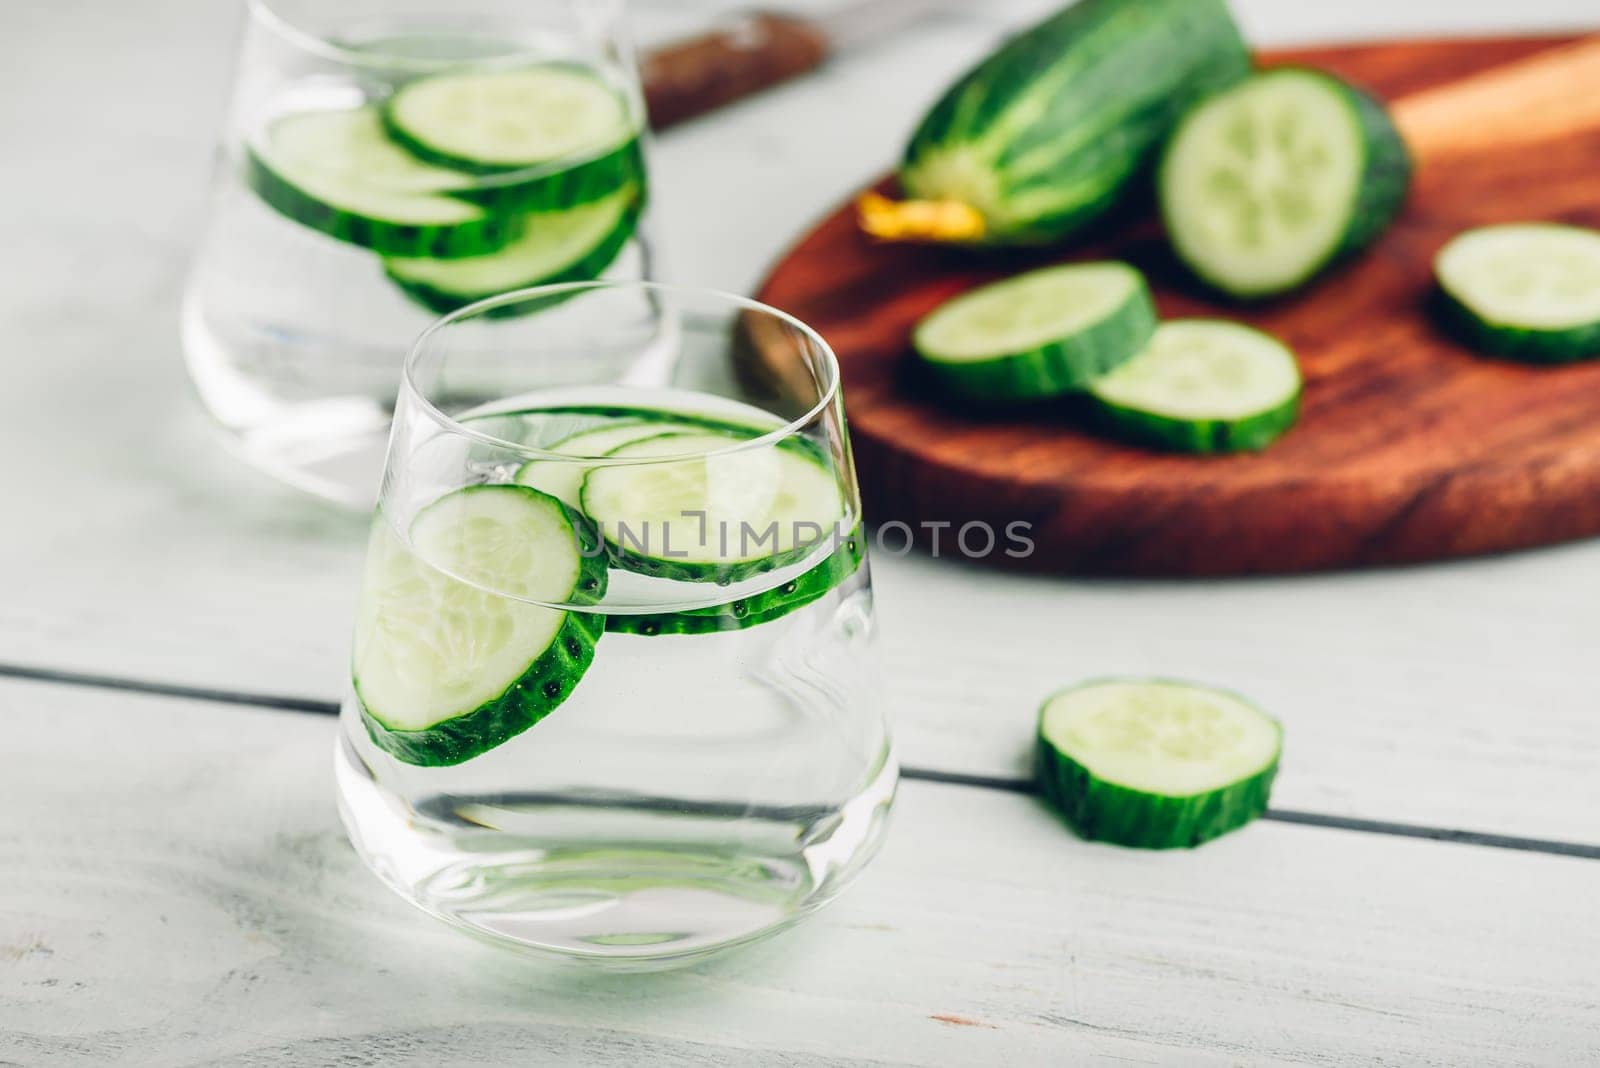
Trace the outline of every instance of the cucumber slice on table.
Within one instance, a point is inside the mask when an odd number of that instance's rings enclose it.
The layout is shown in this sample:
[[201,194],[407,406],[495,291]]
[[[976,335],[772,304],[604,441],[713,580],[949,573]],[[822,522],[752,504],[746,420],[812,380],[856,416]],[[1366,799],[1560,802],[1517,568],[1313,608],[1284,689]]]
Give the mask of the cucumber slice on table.
[[[587,204],[556,212],[529,215],[523,236],[496,252],[461,259],[391,258],[384,260],[385,273],[407,294],[432,311],[444,314],[490,296],[530,286],[595,279],[611,264],[633,233],[639,206],[638,189],[629,187]],[[522,315],[549,306],[544,302],[518,302],[491,309],[486,316]]]
[[946,302],[920,321],[913,334],[913,346],[937,379],[952,392],[984,400],[1021,400],[1043,398],[1078,389],[1137,353],[1149,339],[1158,319],[1144,276],[1126,264],[1104,261],[1043,268],[981,287]]
[[1407,149],[1381,103],[1328,73],[1300,68],[1280,68],[1260,73],[1202,102],[1183,119],[1165,149],[1157,182],[1162,214],[1177,254],[1207,283],[1235,297],[1264,297],[1297,288],[1338,258],[1364,248],[1381,234],[1401,208],[1412,169]]
[[818,541],[831,538],[846,510],[836,477],[809,443],[794,441],[740,448],[745,435],[708,430],[652,436],[614,449],[607,456],[635,462],[595,467],[586,477],[580,494],[583,512],[598,524],[614,563],[625,570],[683,581],[734,582],[793,563],[813,551]]
[[540,721],[569,696],[591,663],[605,620],[599,615],[528,604],[528,600],[583,605],[600,601],[606,586],[605,558],[585,520],[554,498],[522,486],[483,485],[451,492],[421,511],[411,527],[411,546],[405,545],[380,516],[374,528],[355,637],[352,676],[364,723],[374,743],[403,762],[425,766],[455,765],[499,745]]
[[248,183],[265,203],[289,218],[338,239],[389,255],[453,258],[496,251],[521,233],[521,218],[497,215],[453,195],[472,184],[469,175],[420,162],[389,140],[373,107],[288,114],[272,123],[260,142],[249,147],[245,163]]
[[1089,386],[1089,392],[1096,416],[1111,432],[1137,442],[1180,451],[1205,453],[1262,449],[1295,423],[1300,405],[1301,377],[1293,352],[1272,336],[1238,323],[1220,320],[1182,319],[1161,323],[1145,350]]
[[575,205],[608,193],[639,173],[637,123],[625,98],[593,73],[573,65],[551,64],[517,70],[448,74],[413,81],[397,90],[384,105],[383,116],[392,137],[420,159],[477,175],[504,175],[522,171],[541,171],[504,189],[524,202],[539,201],[546,210]]
[[1469,230],[1453,238],[1434,259],[1441,308],[1446,325],[1473,347],[1485,352],[1535,362],[1564,362],[1600,355],[1600,232],[1582,227],[1548,223],[1513,223]]
[[1265,811],[1279,759],[1282,734],[1279,723],[1239,697],[1219,690],[1170,681],[1107,680],[1092,682],[1054,695],[1042,707],[1038,731],[1038,774],[1045,793],[1081,837],[1146,848],[1192,847],[1243,825]]

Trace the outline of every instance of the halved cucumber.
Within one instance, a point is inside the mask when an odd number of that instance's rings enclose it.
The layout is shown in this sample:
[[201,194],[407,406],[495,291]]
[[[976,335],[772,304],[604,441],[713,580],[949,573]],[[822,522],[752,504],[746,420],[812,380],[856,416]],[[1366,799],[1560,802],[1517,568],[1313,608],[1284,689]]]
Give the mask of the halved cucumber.
[[[595,279],[611,264],[633,233],[639,207],[639,191],[630,186],[601,199],[563,211],[529,215],[523,236],[500,250],[485,255],[459,259],[389,258],[384,261],[385,272],[403,291],[432,311],[444,314],[481,299],[524,287]],[[486,313],[491,316],[517,315],[548,306],[542,301],[505,304]]]
[[1147,342],[1158,321],[1147,284],[1138,270],[1120,262],[1072,264],[1039,269],[978,288],[948,301],[920,321],[913,334],[913,345],[925,364],[948,389],[963,395],[986,400],[1041,399],[1077,389],[1132,356]]
[[1402,206],[1412,166],[1405,146],[1383,106],[1364,92],[1325,72],[1298,68],[1280,68],[1260,73],[1201,102],[1182,120],[1164,152],[1157,181],[1162,213],[1176,252],[1204,281],[1231,295],[1248,298],[1281,294],[1302,284],[1337,259],[1365,247],[1385,229]]
[[1439,252],[1434,264],[1444,322],[1468,344],[1484,352],[1535,362],[1562,362],[1600,356],[1600,232],[1589,228],[1549,223],[1513,223],[1469,230],[1456,236]]
[[1162,680],[1106,680],[1089,683],[1052,696],[1041,709],[1038,733],[1038,775],[1044,792],[1081,837],[1146,848],[1193,847],[1247,823],[1265,811],[1282,748],[1280,724],[1234,694],[1199,686]]
[[598,524],[615,565],[631,571],[685,581],[733,582],[795,562],[833,534],[846,512],[843,494],[834,473],[814,448],[796,441],[740,448],[745,436],[711,430],[653,436],[614,449],[607,457],[630,462],[596,467],[586,476],[580,496],[584,513]]
[[864,556],[865,534],[859,528],[842,538],[827,558],[790,581],[760,593],[712,606],[675,612],[611,614],[606,617],[606,631],[649,636],[702,634],[743,629],[772,621],[815,601],[834,589],[857,571]]
[[247,181],[265,203],[294,220],[338,239],[389,255],[449,258],[478,255],[500,249],[522,232],[520,217],[500,216],[452,195],[471,185],[471,176],[418,161],[387,138],[375,108],[359,108],[290,114],[271,123],[260,143],[248,147],[245,165]]
[[1096,415],[1113,433],[1141,443],[1182,451],[1209,453],[1263,448],[1295,423],[1299,408],[1301,377],[1293,352],[1272,336],[1238,323],[1221,320],[1183,319],[1161,323],[1146,349],[1088,387]]
[[591,664],[604,617],[527,603],[592,604],[605,595],[605,558],[588,523],[554,498],[522,486],[482,485],[454,491],[420,511],[411,527],[408,547],[380,516],[374,525],[354,645],[352,677],[365,726],[374,743],[403,762],[424,766],[455,765],[497,746],[537,723],[566,699]]
[[624,98],[594,73],[572,64],[550,64],[516,70],[453,73],[420,79],[401,86],[385,103],[383,117],[393,137],[420,159],[473,173],[494,174],[598,157],[610,153],[635,139],[636,125]]

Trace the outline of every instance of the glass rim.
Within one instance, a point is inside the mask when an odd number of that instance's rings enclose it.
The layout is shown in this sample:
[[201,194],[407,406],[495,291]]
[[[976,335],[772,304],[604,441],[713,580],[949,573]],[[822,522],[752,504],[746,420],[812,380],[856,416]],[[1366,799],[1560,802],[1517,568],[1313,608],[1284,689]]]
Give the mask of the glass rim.
[[[642,466],[722,456],[778,444],[797,435],[831,407],[840,396],[841,376],[837,355],[818,331],[788,312],[750,298],[719,289],[639,280],[589,280],[527,287],[484,298],[445,314],[428,325],[413,342],[402,365],[402,387],[424,415],[446,432],[520,455],[526,459],[600,466]],[[723,448],[645,457],[587,456],[557,452],[495,436],[469,426],[441,410],[417,384],[416,367],[427,356],[433,338],[450,327],[496,308],[526,300],[583,292],[605,290],[643,292],[714,300],[746,312],[755,312],[791,326],[815,346],[827,376],[814,403],[805,412],[754,438],[735,441]]]
[[[399,55],[383,51],[343,44],[322,33],[307,28],[279,10],[279,0],[246,0],[247,9],[252,18],[283,39],[290,42],[306,53],[354,67],[375,67],[422,72],[432,72],[459,67],[462,60]],[[476,65],[492,68],[501,64],[519,64],[536,52],[519,50],[505,55],[474,61]]]

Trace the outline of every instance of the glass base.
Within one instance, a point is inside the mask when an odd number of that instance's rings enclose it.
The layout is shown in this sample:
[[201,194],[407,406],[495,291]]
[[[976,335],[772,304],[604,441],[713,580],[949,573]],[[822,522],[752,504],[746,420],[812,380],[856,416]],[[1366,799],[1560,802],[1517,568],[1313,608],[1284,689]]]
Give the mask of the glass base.
[[340,813],[358,854],[396,893],[434,916],[496,943],[622,970],[651,970],[686,965],[718,952],[770,936],[830,901],[878,849],[899,774],[891,759],[864,790],[842,805],[809,812],[803,808],[758,809],[577,794],[442,798],[411,814],[381,789],[359,756],[342,736],[334,753]]

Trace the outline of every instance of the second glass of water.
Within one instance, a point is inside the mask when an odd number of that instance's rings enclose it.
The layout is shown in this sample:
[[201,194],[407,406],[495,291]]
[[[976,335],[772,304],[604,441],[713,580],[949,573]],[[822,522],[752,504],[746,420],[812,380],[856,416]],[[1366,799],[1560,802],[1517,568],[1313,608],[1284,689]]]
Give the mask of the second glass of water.
[[[190,377],[231,445],[254,464],[316,495],[370,507],[395,399],[397,373],[408,344],[432,318],[489,296],[533,285],[605,278],[640,279],[652,274],[645,225],[644,115],[633,54],[623,28],[620,0],[461,0],[457,3],[380,0],[251,0],[208,229],[191,276],[182,319]],[[480,329],[510,335],[525,328],[520,307],[508,307]]]

